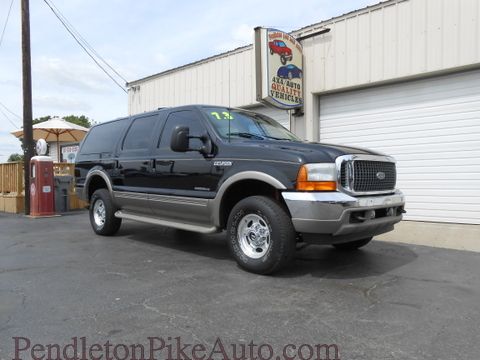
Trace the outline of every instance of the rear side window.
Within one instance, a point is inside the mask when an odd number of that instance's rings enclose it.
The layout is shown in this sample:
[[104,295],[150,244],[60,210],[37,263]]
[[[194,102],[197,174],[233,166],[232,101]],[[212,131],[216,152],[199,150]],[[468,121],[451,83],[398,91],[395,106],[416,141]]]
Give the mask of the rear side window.
[[143,117],[135,119],[128,132],[123,143],[122,150],[143,150],[148,149],[150,145],[153,138],[155,125],[158,116],[154,115],[152,116]]
[[105,124],[97,125],[91,129],[82,146],[81,152],[84,154],[99,153],[112,153],[115,149],[118,140],[126,126],[127,122],[126,120],[120,120],[118,121],[110,122]]

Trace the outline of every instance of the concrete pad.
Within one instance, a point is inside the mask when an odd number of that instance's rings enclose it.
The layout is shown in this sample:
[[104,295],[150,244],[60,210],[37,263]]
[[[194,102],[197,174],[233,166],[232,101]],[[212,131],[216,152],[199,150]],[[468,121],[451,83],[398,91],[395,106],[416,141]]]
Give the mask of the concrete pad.
[[463,224],[443,223],[420,222],[414,221],[403,221],[396,225],[394,231],[375,237],[376,240],[387,241],[436,247],[450,249],[462,250],[480,252],[480,225]]

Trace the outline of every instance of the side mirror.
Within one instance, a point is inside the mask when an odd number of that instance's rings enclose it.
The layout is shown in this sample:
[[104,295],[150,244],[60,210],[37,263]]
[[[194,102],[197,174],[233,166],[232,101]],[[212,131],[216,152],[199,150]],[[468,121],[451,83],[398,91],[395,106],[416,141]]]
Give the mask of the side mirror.
[[[170,146],[173,151],[178,152],[197,151],[206,156],[210,156],[213,150],[213,145],[211,140],[207,134],[199,136],[189,136],[189,127],[180,125],[179,125],[174,128],[172,133]],[[201,140],[202,144],[201,148],[190,148],[190,139],[193,138]]]
[[189,128],[185,126],[180,126],[180,125],[175,127],[172,133],[170,146],[172,150],[172,151],[179,152],[186,152],[190,150],[189,147],[189,138],[190,140],[189,132]]

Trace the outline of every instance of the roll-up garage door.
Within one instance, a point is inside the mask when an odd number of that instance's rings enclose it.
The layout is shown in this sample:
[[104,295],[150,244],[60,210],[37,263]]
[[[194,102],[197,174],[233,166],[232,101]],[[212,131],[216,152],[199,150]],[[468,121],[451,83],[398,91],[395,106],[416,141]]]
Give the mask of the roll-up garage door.
[[374,149],[394,156],[397,160],[398,178],[397,186],[407,195],[406,219],[425,221],[480,224],[480,71],[476,70],[426,79],[322,96],[320,100],[320,140],[324,142],[353,145]]
[[247,109],[253,111],[263,114],[272,118],[278,122],[283,126],[288,129],[290,129],[290,125],[289,116],[288,110],[274,109],[276,108],[269,107],[262,105],[261,105]]

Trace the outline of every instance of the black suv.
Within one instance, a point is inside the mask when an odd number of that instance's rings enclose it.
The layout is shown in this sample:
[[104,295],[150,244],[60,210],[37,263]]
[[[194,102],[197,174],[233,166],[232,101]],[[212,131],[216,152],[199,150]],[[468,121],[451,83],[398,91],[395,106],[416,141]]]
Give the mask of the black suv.
[[249,271],[265,274],[278,270],[292,258],[297,242],[311,242],[319,244],[331,244],[340,249],[355,249],[367,244],[375,235],[390,231],[401,220],[404,206],[404,196],[396,188],[396,166],[393,158],[367,150],[342,146],[303,142],[275,121],[263,115],[244,110],[213,106],[192,105],[149,112],[96,125],[91,129],[82,143],[76,161],[76,185],[79,196],[90,203],[90,220],[95,233],[103,235],[112,235],[117,232],[124,218],[196,232],[211,233],[227,230],[228,243],[238,264]]

